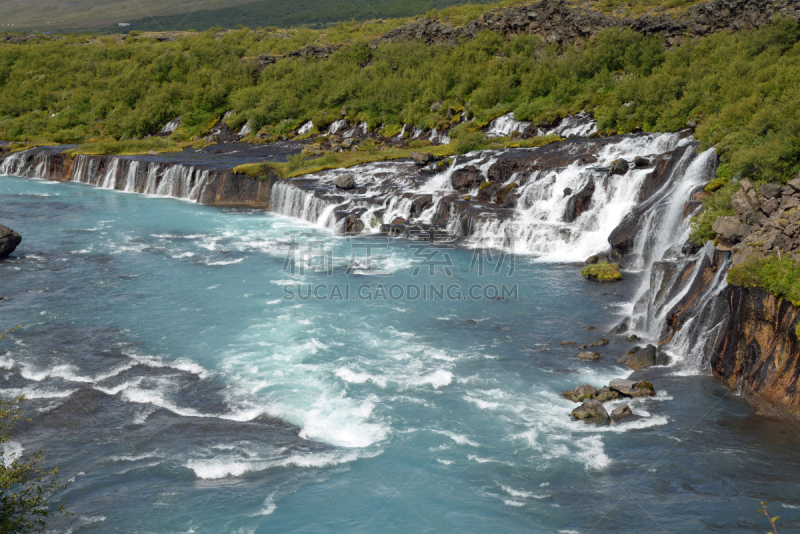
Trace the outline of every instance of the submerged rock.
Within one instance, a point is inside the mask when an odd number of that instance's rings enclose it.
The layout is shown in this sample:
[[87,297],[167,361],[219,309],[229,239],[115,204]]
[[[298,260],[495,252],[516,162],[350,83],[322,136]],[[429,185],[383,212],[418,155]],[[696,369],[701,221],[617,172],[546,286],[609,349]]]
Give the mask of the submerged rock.
[[642,380],[636,383],[633,388],[628,394],[629,396],[634,398],[655,396],[656,394],[655,388],[651,382]]
[[583,404],[571,412],[572,417],[576,419],[586,421],[607,422],[609,418],[608,413],[602,403],[596,400],[585,400]]
[[22,236],[15,231],[5,226],[0,225],[0,259],[9,256],[15,250],[22,240]]

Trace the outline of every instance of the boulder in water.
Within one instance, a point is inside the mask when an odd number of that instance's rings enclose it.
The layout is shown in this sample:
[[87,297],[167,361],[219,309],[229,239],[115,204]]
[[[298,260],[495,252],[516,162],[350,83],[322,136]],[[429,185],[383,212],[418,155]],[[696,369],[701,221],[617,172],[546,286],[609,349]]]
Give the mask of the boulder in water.
[[7,257],[15,250],[22,240],[21,235],[15,231],[5,226],[0,225],[0,259]]
[[466,193],[478,186],[483,180],[481,172],[477,167],[472,166],[468,166],[454,171],[451,177],[451,184],[455,190],[461,193]]
[[618,392],[624,395],[628,395],[633,389],[637,382],[631,380],[623,379],[614,379],[610,381],[609,386],[610,389]]
[[600,392],[600,390],[588,384],[583,384],[573,389],[573,391],[563,391],[562,396],[574,402],[580,402],[587,399],[594,399]]
[[336,177],[334,181],[335,186],[340,189],[351,189],[355,187],[356,183],[354,178],[352,174],[345,174]]
[[655,396],[656,392],[652,383],[651,382],[642,380],[636,383],[633,388],[628,395],[634,398]]
[[629,169],[629,165],[627,161],[623,159],[617,159],[612,162],[610,169],[610,174],[615,175],[623,175],[627,173]]
[[623,418],[634,415],[627,404],[623,404],[612,410],[610,416],[612,420],[616,421]]
[[585,400],[582,405],[572,411],[571,414],[575,419],[586,421],[607,422],[609,418],[608,413],[602,403],[596,400]]
[[645,348],[638,351],[631,355],[624,356],[616,362],[627,366],[636,371],[657,365],[657,348],[653,345],[648,345]]
[[648,159],[641,157],[636,157],[634,161],[634,165],[638,168],[642,168],[646,167],[650,165],[650,161]]
[[599,353],[595,352],[591,352],[587,351],[588,352],[581,352],[578,354],[578,358],[582,360],[591,361],[595,361],[601,359],[601,355]]

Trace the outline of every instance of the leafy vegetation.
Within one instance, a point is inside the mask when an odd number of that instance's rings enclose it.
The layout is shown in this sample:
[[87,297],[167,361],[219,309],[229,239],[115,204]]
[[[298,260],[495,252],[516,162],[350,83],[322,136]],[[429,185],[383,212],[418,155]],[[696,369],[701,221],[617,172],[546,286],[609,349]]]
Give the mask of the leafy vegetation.
[[[249,121],[252,129],[277,138],[310,119],[321,132],[345,108],[349,121],[366,121],[372,129],[396,130],[403,123],[439,130],[460,123],[460,114],[448,119],[448,109],[464,109],[474,128],[505,112],[513,111],[518,120],[543,121],[586,109],[595,113],[601,130],[625,132],[638,128],[672,132],[692,120],[700,123],[696,133],[704,148],[715,144],[729,177],[749,177],[755,184],[766,181],[786,182],[800,167],[800,25],[796,21],[779,20],[761,30],[718,34],[665,49],[659,36],[643,36],[630,30],[607,29],[591,39],[562,50],[528,34],[508,38],[487,31],[454,47],[402,41],[370,47],[368,35],[377,35],[396,22],[362,24],[344,23],[323,32],[306,29],[282,32],[241,30],[184,35],[173,42],[160,42],[143,36],[121,40],[72,36],[60,41],[0,46],[0,136],[10,140],[72,142],[142,139],[178,115],[184,124],[170,138],[178,144],[207,132],[227,110],[233,112],[227,120],[234,129]],[[281,59],[259,71],[257,57],[261,54],[282,54],[306,45],[335,41],[349,43],[325,59]],[[457,152],[485,146],[486,141],[467,130],[453,133]],[[434,16],[456,17],[488,6],[451,7]],[[697,226],[707,238],[711,214]],[[721,195],[711,200],[726,209]],[[430,105],[439,100],[444,104],[433,112]],[[111,144],[96,150],[111,150]]]
[[761,287],[777,297],[787,299],[795,306],[800,306],[800,264],[796,264],[789,255],[779,257],[759,258],[751,257],[741,264],[733,267],[728,271],[727,280],[730,285],[741,287]]
[[174,140],[157,137],[152,137],[144,139],[112,140],[99,141],[83,144],[77,148],[65,151],[67,155],[73,157],[78,154],[97,155],[136,155],[147,154],[151,152],[160,153],[180,151],[183,147]]

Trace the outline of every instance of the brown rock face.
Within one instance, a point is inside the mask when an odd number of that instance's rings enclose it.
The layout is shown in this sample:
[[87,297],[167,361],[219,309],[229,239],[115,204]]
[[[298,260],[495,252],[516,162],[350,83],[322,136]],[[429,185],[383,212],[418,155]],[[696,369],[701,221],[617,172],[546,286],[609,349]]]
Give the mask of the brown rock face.
[[800,418],[800,391],[797,386],[800,375],[800,341],[797,336],[796,328],[800,322],[800,310],[785,300],[781,300],[761,289],[730,287],[722,294],[730,308],[731,316],[727,327],[724,331],[711,360],[712,371],[732,389],[741,389],[742,396],[765,414],[784,413]]

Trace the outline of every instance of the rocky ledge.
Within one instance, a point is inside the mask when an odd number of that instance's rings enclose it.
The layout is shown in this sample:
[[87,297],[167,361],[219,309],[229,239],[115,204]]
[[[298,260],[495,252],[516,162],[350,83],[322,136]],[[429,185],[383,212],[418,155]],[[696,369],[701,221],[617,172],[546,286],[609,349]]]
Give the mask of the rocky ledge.
[[749,257],[765,258],[774,255],[782,256],[790,253],[795,261],[800,261],[800,174],[785,186],[777,184],[763,184],[757,190],[748,179],[741,180],[741,188],[731,199],[735,215],[731,217],[718,217],[712,228],[718,236],[716,250],[733,252],[733,265],[741,264]]

